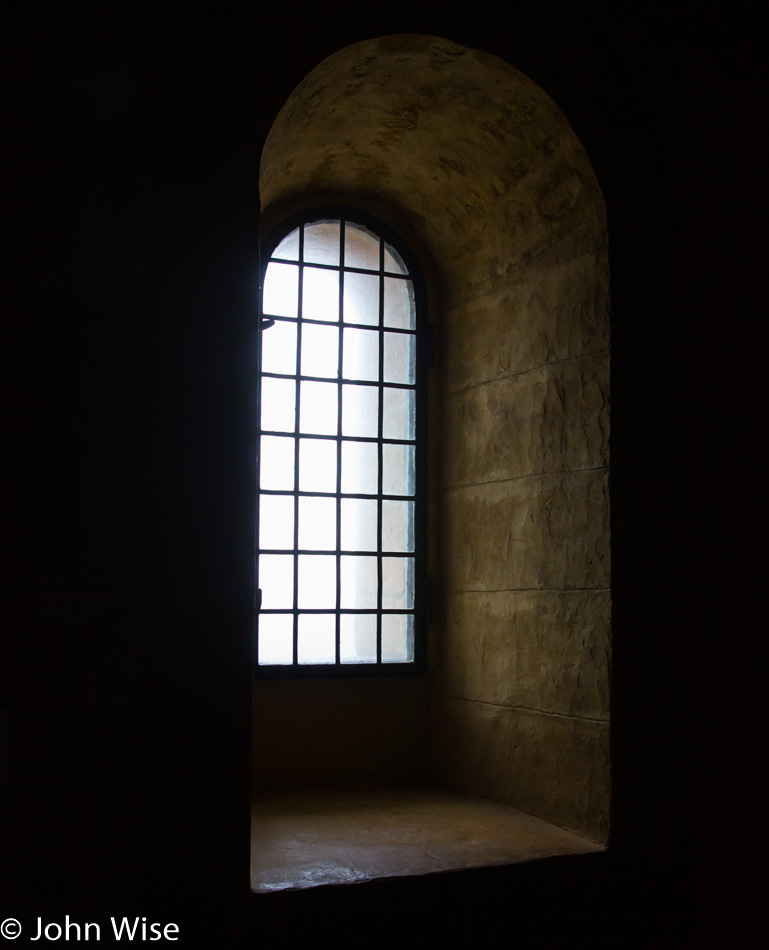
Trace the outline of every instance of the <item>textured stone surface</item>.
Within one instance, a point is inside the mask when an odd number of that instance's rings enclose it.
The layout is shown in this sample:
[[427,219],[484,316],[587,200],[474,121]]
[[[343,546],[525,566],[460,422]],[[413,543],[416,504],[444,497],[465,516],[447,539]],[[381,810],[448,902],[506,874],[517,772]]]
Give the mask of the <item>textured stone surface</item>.
[[437,655],[436,679],[442,692],[455,697],[596,719],[609,719],[610,596],[608,592],[575,591],[569,592],[528,591],[524,592],[469,593],[449,595],[445,609],[446,621]]
[[609,723],[549,715],[519,709],[447,697],[438,702],[435,711],[435,731],[431,749],[431,766],[433,771],[459,788],[509,804],[568,830],[577,831],[603,844],[608,840],[610,790],[609,769]]
[[444,574],[446,591],[485,591],[542,588],[556,589],[573,588],[604,589],[610,587],[608,477],[605,469],[556,475],[536,476],[453,489],[445,493],[442,505]]
[[335,193],[355,199],[373,198],[384,207],[395,208],[425,245],[431,249],[448,296],[469,299],[503,288],[536,260],[543,264],[567,261],[606,245],[603,206],[589,161],[559,108],[536,84],[496,57],[434,37],[406,36],[371,40],[343,49],[320,64],[294,91],[277,117],[264,148],[260,185],[264,208],[300,193]]
[[451,394],[445,399],[443,445],[447,446],[444,480],[448,486],[465,485],[535,474],[602,467],[608,463],[609,412],[608,407],[609,370],[605,353],[555,363],[509,378],[498,379]]
[[521,862],[558,855],[588,853],[599,849],[596,845],[517,810],[480,798],[427,787],[397,787],[393,788],[333,789],[302,793],[258,796],[253,805],[251,852],[251,889],[263,893],[331,884],[354,883],[380,878],[414,875]]
[[507,376],[584,354],[604,353],[608,364],[609,329],[608,324],[608,269],[606,251],[584,255],[561,266],[545,269],[529,269],[502,290],[477,296],[445,309],[440,329],[444,367],[443,382],[448,391],[460,390],[484,381]]

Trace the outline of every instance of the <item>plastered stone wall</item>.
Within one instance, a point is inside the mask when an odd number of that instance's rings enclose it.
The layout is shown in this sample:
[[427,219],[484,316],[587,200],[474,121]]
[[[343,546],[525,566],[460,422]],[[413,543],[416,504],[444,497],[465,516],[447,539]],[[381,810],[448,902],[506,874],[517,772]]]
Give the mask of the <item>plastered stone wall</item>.
[[[609,812],[609,694],[610,645],[608,256],[604,205],[591,165],[560,109],[537,85],[498,58],[431,36],[394,36],[354,44],[321,63],[294,91],[277,117],[264,149],[260,181],[266,231],[290,211],[333,200],[372,212],[396,228],[422,259],[428,280],[438,347],[431,437],[433,562],[440,602],[429,646],[428,763],[433,778],[516,806],[600,841],[607,840]],[[396,716],[380,689],[372,714]],[[408,747],[424,726],[414,720],[401,739]]]

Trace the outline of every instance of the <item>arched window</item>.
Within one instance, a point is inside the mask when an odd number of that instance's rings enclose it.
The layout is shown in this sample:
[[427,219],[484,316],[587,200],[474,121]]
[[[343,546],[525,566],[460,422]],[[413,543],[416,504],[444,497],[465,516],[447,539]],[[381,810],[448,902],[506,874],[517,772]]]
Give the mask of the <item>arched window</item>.
[[[259,186],[265,228],[273,228],[295,210],[350,203],[395,225],[418,253],[430,292],[430,316],[440,335],[439,359],[431,379],[430,514],[430,571],[438,591],[423,677],[299,681],[259,679],[254,686],[254,787],[263,790],[366,780],[419,778],[478,793],[604,843],[609,829],[611,600],[608,246],[605,205],[589,158],[560,109],[537,84],[494,56],[433,36],[398,35],[365,40],[340,50],[316,66],[294,90],[277,116],[262,151]],[[367,670],[368,666],[334,661],[326,669]],[[268,253],[301,221],[278,234]],[[408,671],[409,662],[375,667]],[[278,326],[263,333],[265,347]]]
[[259,411],[257,580],[260,596],[256,637],[256,670],[262,674],[337,672],[368,673],[396,668],[416,670],[422,666],[424,597],[425,374],[426,358],[422,292],[415,261],[400,239],[377,221],[346,210],[322,209],[285,222],[263,247]]

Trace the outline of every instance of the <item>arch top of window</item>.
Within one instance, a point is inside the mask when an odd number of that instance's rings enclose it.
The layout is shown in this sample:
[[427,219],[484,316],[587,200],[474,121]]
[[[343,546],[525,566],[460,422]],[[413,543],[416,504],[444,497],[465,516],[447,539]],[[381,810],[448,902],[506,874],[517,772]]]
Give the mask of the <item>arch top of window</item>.
[[[383,284],[381,297],[385,302],[382,324],[386,329],[417,331],[426,319],[425,286],[420,267],[411,249],[395,231],[367,213],[335,206],[312,209],[287,218],[263,241],[261,249],[261,308],[263,329],[271,326],[275,319],[295,319],[299,316],[311,322],[339,322],[335,296],[338,284],[334,274],[342,273],[352,306],[347,311],[343,323],[367,326],[379,324],[379,316],[368,307],[355,306],[356,298],[362,302],[378,278]],[[326,306],[314,306],[314,312],[306,312],[302,306],[303,296],[325,299]],[[393,306],[396,299],[404,301],[399,307]],[[407,296],[411,304],[404,306]]]
[[367,272],[382,272],[394,276],[409,276],[409,270],[400,252],[384,237],[380,237],[381,226],[377,224],[376,232],[368,226],[340,213],[338,216],[317,218],[312,217],[280,238],[270,253],[270,260],[334,267]]

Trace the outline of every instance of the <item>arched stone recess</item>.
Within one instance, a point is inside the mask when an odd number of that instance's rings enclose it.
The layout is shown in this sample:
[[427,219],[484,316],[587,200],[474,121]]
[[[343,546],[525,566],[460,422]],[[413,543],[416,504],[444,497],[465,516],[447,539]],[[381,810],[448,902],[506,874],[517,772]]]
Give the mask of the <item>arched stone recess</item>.
[[[402,35],[365,41],[343,49],[318,65],[294,91],[275,120],[263,152],[260,178],[264,227],[269,230],[291,211],[333,201],[369,211],[398,230],[424,262],[438,344],[431,439],[434,563],[440,602],[429,643],[428,695],[413,687],[393,687],[397,702],[409,704],[410,714],[392,711],[403,732],[392,737],[417,762],[426,754],[432,779],[503,802],[604,843],[609,835],[609,667],[610,651],[608,251],[604,203],[589,159],[558,107],[534,82],[494,56],[430,36]],[[257,718],[277,696],[274,692],[255,703]],[[382,755],[401,761],[382,739]],[[290,684],[294,702],[303,684]]]

